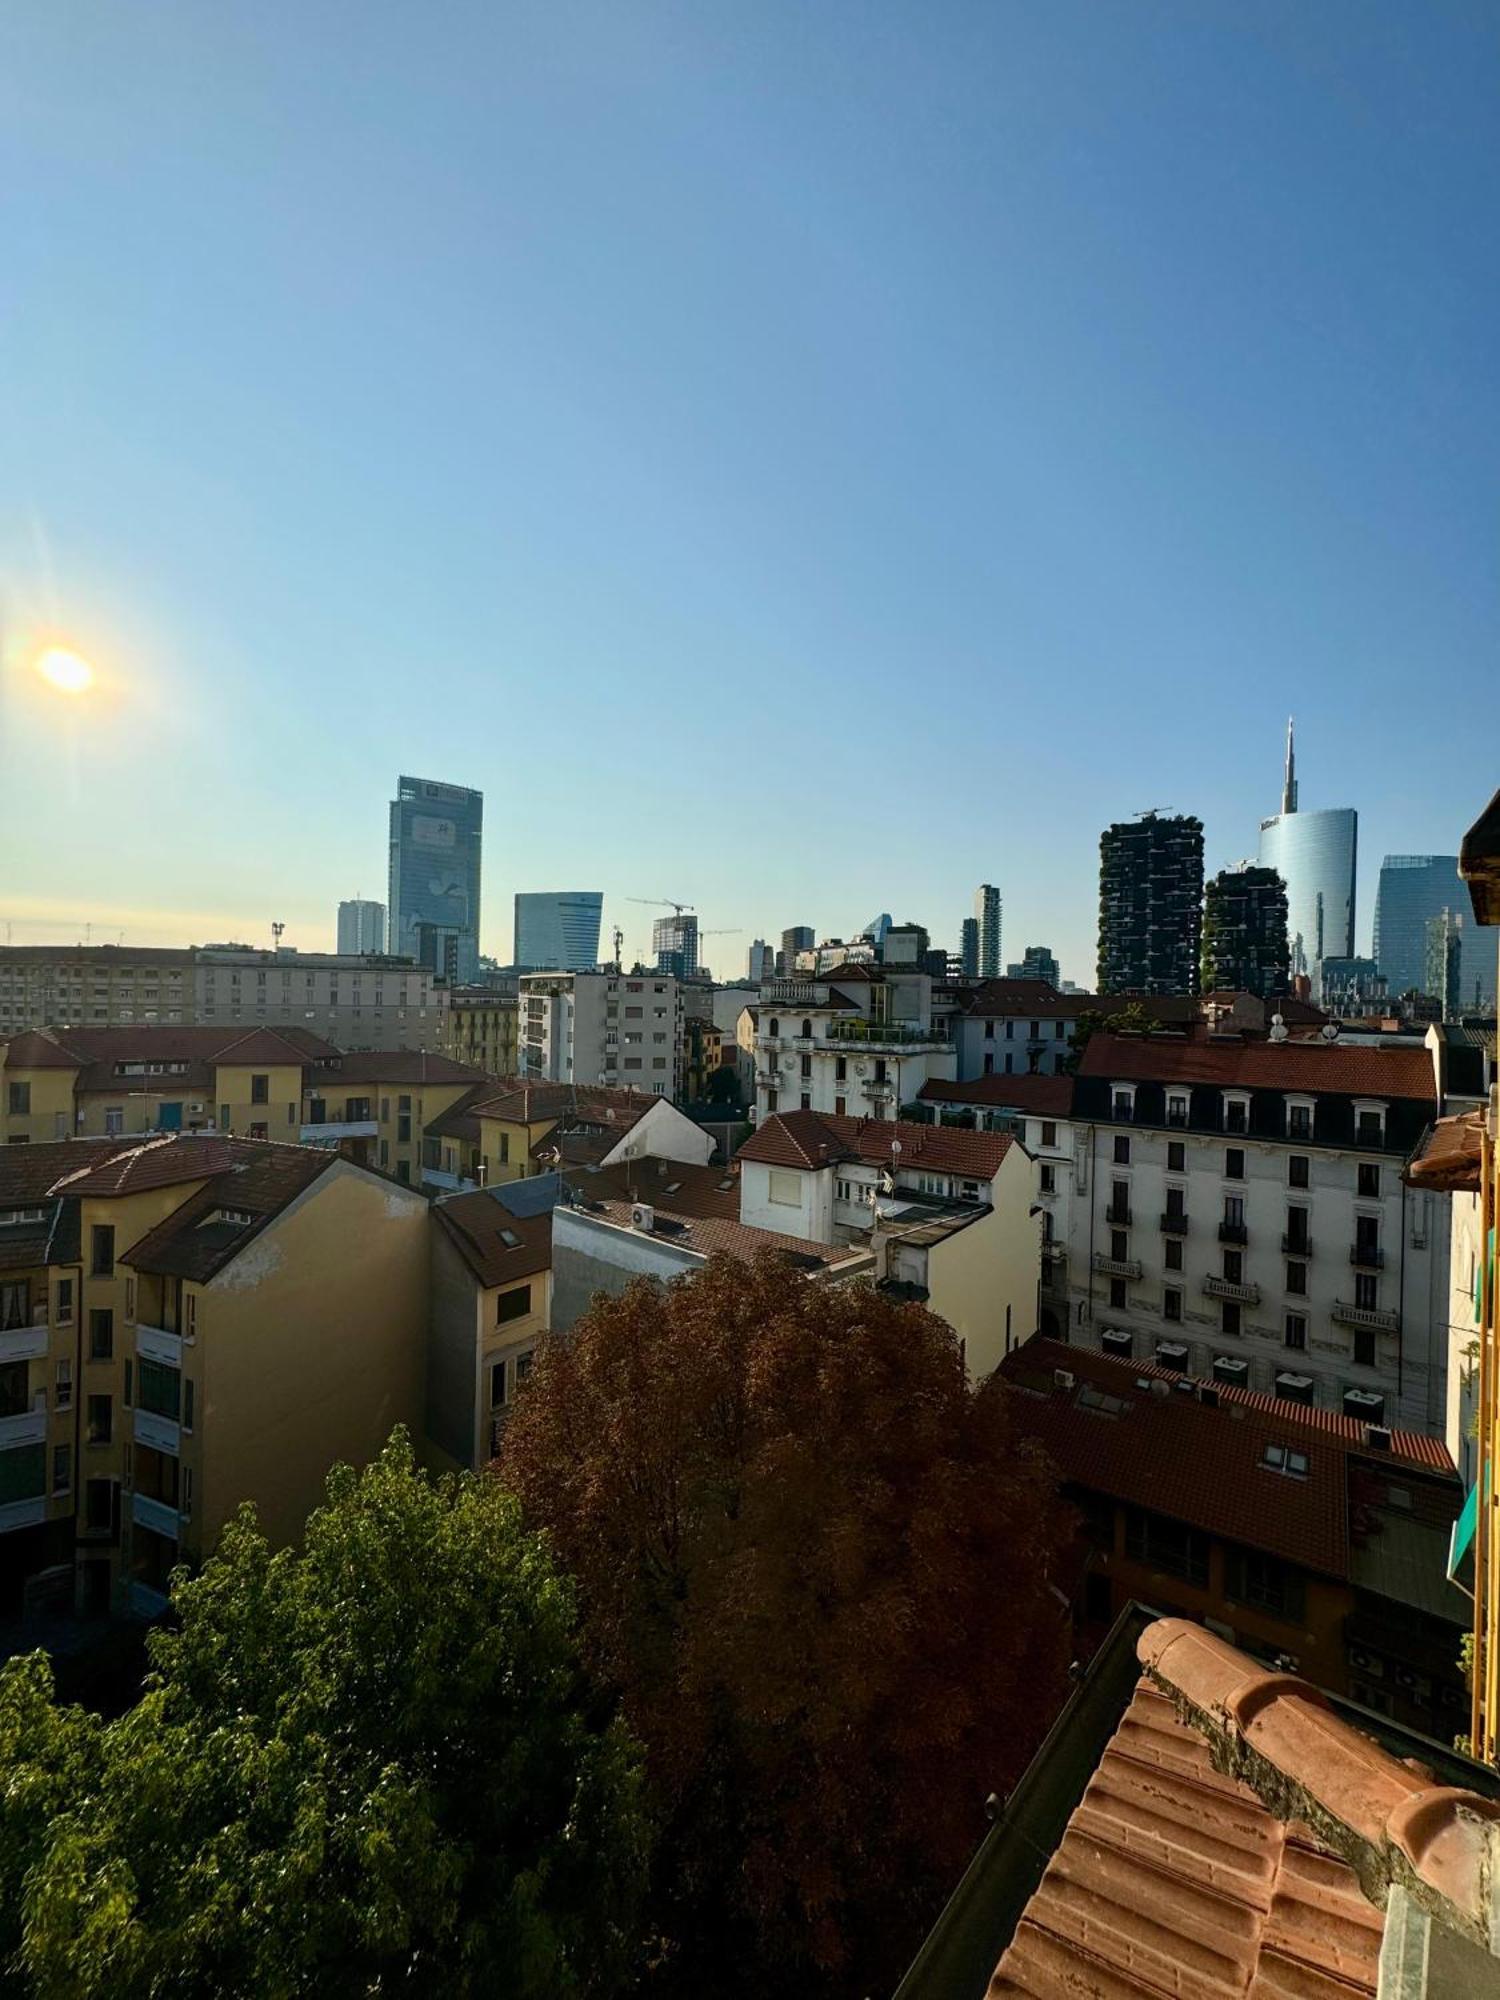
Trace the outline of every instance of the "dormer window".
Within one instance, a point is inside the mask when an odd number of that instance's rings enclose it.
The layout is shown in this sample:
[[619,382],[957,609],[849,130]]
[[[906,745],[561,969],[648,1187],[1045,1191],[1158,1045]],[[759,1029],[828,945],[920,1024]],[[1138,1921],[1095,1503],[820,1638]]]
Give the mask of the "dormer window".
[[1115,1120],[1132,1121],[1134,1116],[1135,1088],[1133,1084],[1117,1084],[1112,1085],[1112,1115]]
[[1223,1131],[1242,1134],[1248,1131],[1250,1099],[1246,1094],[1225,1092],[1222,1101]]
[[1382,1147],[1385,1143],[1385,1125],[1386,1107],[1383,1102],[1371,1100],[1355,1100],[1355,1130],[1356,1144]]
[[1307,1142],[1313,1138],[1314,1102],[1311,1098],[1288,1098],[1286,1103],[1287,1137],[1294,1141]]
[[1169,1093],[1166,1102],[1167,1124],[1172,1127],[1186,1127],[1188,1120],[1188,1096],[1184,1093]]

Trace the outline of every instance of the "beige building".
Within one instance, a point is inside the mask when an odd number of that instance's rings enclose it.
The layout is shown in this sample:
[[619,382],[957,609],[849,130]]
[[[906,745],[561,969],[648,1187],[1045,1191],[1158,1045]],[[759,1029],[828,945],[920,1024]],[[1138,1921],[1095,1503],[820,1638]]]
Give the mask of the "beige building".
[[0,1041],[25,1029],[45,1026],[191,1022],[194,1018],[194,953],[191,949],[140,948],[111,945],[0,946]]
[[478,1469],[496,1455],[510,1407],[529,1370],[537,1341],[550,1325],[552,1212],[516,1215],[498,1190],[457,1194],[435,1203],[432,1210],[431,1324],[426,1374],[426,1436],[438,1464]]
[[210,1552],[234,1507],[250,1498],[274,1542],[296,1538],[334,1460],[368,1461],[397,1423],[420,1425],[428,1297],[427,1200],[333,1153],[245,1139],[179,1134],[0,1148],[0,1601],[10,1613],[42,1602],[157,1612],[173,1565]]
[[444,1024],[443,1052],[496,1078],[513,1078],[518,1070],[518,1000],[515,994],[500,993],[487,986],[458,988],[449,997]]
[[628,1090],[525,1083],[469,1089],[428,1125],[422,1171],[428,1187],[456,1192],[479,1186],[492,1187],[558,1170],[562,1166],[650,1154],[685,1161],[706,1161],[713,1149],[713,1137],[663,1098]]

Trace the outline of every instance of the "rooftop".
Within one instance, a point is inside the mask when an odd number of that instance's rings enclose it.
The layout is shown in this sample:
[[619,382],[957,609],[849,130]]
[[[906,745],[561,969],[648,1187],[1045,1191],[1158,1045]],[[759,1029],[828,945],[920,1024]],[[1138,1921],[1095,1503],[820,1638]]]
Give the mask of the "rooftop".
[[1068,1075],[1012,1075],[992,1074],[961,1081],[930,1079],[918,1093],[918,1102],[1019,1109],[1049,1118],[1069,1116],[1073,1098],[1073,1078]]
[[899,1143],[901,1169],[918,1168],[991,1180],[1014,1142],[1012,1135],[898,1121],[849,1118],[801,1110],[775,1114],[765,1119],[736,1155],[740,1160],[796,1168],[819,1168],[845,1159],[888,1167],[892,1164],[892,1142]]
[[208,1182],[121,1256],[121,1261],[134,1269],[206,1283],[238,1254],[301,1193],[336,1165],[348,1167],[328,1151],[266,1142],[169,1140],[158,1143],[169,1149],[223,1153]]
[[1405,1168],[1405,1179],[1413,1186],[1444,1192],[1479,1193],[1486,1136],[1486,1120],[1483,1111],[1473,1111],[1440,1119],[1429,1127]]
[[1096,1033],[1088,1042],[1078,1069],[1079,1077],[1234,1087],[1386,1099],[1436,1100],[1432,1058],[1424,1047],[1338,1043],[1323,1040],[1274,1042],[1233,1038],[1188,1040],[1168,1034],[1134,1036]]
[[498,1197],[498,1191],[486,1190],[451,1196],[436,1203],[432,1211],[438,1223],[482,1287],[486,1289],[514,1282],[550,1268],[552,1251],[552,1211],[522,1218],[513,1213]]
[[[706,1257],[718,1251],[747,1260],[763,1250],[782,1254],[806,1269],[829,1269],[849,1262],[863,1269],[871,1263],[869,1253],[850,1245],[830,1245],[741,1224],[738,1220],[715,1216],[678,1216],[672,1205],[672,1198],[637,1197],[637,1201],[649,1199],[654,1212],[653,1236],[681,1250]],[[586,1183],[580,1187],[577,1209],[591,1218],[640,1235],[648,1233],[634,1227],[635,1204],[627,1200],[588,1198]]]

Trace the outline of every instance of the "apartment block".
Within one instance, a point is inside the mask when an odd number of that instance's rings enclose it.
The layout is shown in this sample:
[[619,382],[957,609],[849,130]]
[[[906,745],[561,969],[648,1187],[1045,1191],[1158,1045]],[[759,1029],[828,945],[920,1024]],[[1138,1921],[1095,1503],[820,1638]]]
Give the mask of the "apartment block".
[[407,1048],[440,1051],[446,1039],[448,987],[430,970],[408,959],[372,954],[304,953],[290,947],[266,952],[234,947],[208,947],[197,950],[194,968],[194,1019],[207,1026],[301,1027],[347,1049]]
[[529,1373],[537,1342],[550,1325],[552,1237],[551,1204],[529,1213],[510,1205],[516,1194],[487,1189],[449,1196],[433,1204],[431,1325],[426,1376],[426,1435],[448,1467],[479,1470],[497,1455],[514,1398]]
[[485,985],[457,988],[449,997],[445,1013],[443,1052],[457,1061],[470,1065],[494,1077],[513,1077],[519,1068],[518,999],[516,993],[505,993]]
[[195,952],[191,949],[79,945],[71,946],[0,946],[0,1040],[31,1027],[191,1022],[196,1019]]
[[926,972],[847,964],[823,979],[773,979],[762,988],[755,1019],[757,1120],[762,1121],[781,1112],[800,1109],[833,1116],[860,1115],[892,1120],[930,1077],[954,1075],[953,1001],[944,998],[934,1003],[934,983]]
[[676,1097],[682,1088],[683,999],[681,981],[666,973],[625,974],[610,969],[593,972],[528,974],[519,979],[519,1074],[525,1081],[628,1088]]
[[1205,993],[1246,991],[1263,998],[1288,991],[1290,965],[1285,884],[1274,869],[1248,865],[1241,868],[1222,871],[1208,882],[1205,892],[1201,953],[1201,985]]
[[242,1139],[178,1135],[0,1147],[0,1595],[8,1611],[72,1604],[87,1614],[126,1608],[151,1616],[163,1608],[170,1569],[211,1549],[236,1506],[252,1499],[273,1543],[295,1540],[334,1460],[368,1461],[398,1422],[419,1422],[428,1297],[427,1201],[333,1153]]

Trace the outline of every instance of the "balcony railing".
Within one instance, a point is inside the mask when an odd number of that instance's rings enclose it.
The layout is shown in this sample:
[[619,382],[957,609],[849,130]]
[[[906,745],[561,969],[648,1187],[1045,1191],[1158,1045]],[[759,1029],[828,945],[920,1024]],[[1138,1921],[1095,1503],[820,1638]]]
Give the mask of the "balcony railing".
[[1309,1236],[1283,1233],[1281,1240],[1281,1249],[1284,1254],[1306,1259],[1312,1257],[1314,1253],[1313,1241]]
[[1118,1227],[1130,1227],[1132,1222],[1132,1212],[1129,1207],[1113,1205],[1105,1208],[1104,1219],[1108,1224]]
[[0,1362],[24,1361],[42,1357],[48,1352],[49,1330],[44,1322],[40,1325],[24,1326],[0,1333]]
[[1222,1243],[1243,1246],[1248,1243],[1248,1227],[1243,1221],[1222,1220],[1218,1227],[1218,1240]]
[[1186,1213],[1167,1211],[1160,1216],[1160,1229],[1163,1234],[1180,1237],[1189,1235],[1189,1218]]
[[177,1421],[149,1410],[137,1407],[134,1413],[133,1431],[136,1442],[173,1457],[180,1456],[180,1426]]
[[757,1071],[755,1079],[757,1089],[772,1091],[779,1089],[785,1080],[779,1071]]
[[139,1320],[135,1329],[137,1354],[169,1366],[180,1368],[182,1364],[183,1339],[179,1334]]
[[869,1079],[860,1083],[860,1091],[866,1096],[878,1099],[884,1099],[894,1096],[896,1087],[892,1079]]
[[1206,1295],[1224,1300],[1253,1305],[1260,1303],[1261,1291],[1257,1284],[1232,1281],[1216,1274],[1207,1274],[1202,1281],[1202,1290]]
[[1354,1267],[1377,1271],[1383,1269],[1385,1260],[1383,1251],[1376,1246],[1364,1245],[1357,1242],[1350,1248],[1349,1263]]
[[1399,1329],[1399,1314],[1393,1310],[1365,1307],[1340,1300],[1333,1305],[1331,1316],[1334,1321],[1361,1329],[1394,1332]]
[[788,1006],[821,1006],[827,1004],[828,996],[827,988],[811,981],[785,978],[775,978],[763,983],[760,990],[761,1003],[777,1003]]
[[135,1523],[174,1540],[180,1539],[181,1526],[179,1512],[174,1506],[136,1491],[131,1497],[131,1515]]
[[881,1023],[862,1020],[834,1020],[828,1026],[828,1041],[865,1046],[951,1046],[951,1038],[946,1031],[897,1022]]
[[41,1524],[47,1517],[47,1499],[44,1492],[39,1492],[34,1495],[21,1497],[0,1505],[0,1534]]
[[43,1394],[42,1407],[0,1417],[0,1450],[44,1442],[47,1434],[47,1413]]
[[1128,1259],[1117,1259],[1100,1252],[1095,1252],[1093,1258],[1093,1268],[1102,1274],[1121,1277],[1138,1281],[1142,1275],[1142,1265],[1138,1260]]

